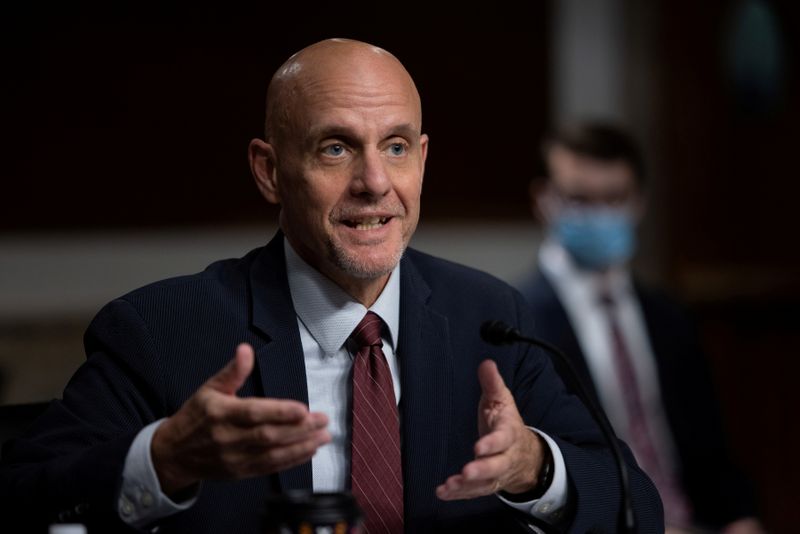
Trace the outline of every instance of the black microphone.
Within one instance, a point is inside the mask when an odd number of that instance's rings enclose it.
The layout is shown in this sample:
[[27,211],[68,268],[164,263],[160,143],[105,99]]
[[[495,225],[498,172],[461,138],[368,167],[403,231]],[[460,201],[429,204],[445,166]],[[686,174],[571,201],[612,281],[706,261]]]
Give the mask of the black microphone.
[[480,333],[483,340],[494,345],[501,345],[522,342],[537,346],[557,356],[568,369],[579,396],[584,403],[599,426],[613,454],[617,467],[620,482],[622,506],[620,512],[620,522],[624,527],[624,532],[636,533],[635,518],[633,512],[628,471],[616,436],[604,412],[588,393],[572,363],[560,349],[549,343],[535,338],[523,336],[517,329],[501,321],[491,320],[483,323],[480,329]]

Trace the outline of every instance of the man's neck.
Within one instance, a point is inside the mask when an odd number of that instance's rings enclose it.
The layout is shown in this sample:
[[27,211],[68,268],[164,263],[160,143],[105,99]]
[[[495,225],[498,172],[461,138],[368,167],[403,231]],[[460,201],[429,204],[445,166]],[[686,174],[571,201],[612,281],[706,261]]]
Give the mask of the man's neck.
[[389,279],[391,272],[375,279],[357,279],[347,275],[339,271],[333,273],[322,271],[322,273],[345,291],[349,295],[367,308],[371,307],[379,297],[383,291]]
[[538,252],[538,259],[540,267],[551,278],[558,278],[571,283],[575,280],[581,280],[594,285],[612,286],[631,277],[628,263],[612,266],[601,270],[592,270],[584,268],[577,264],[566,249],[554,238],[548,237],[543,242]]
[[337,284],[309,264],[297,254],[289,243],[285,241],[285,259],[289,288],[295,311],[299,319],[326,354],[337,352],[369,309],[381,317],[388,328],[389,337],[384,340],[394,347],[393,343],[398,339],[400,294],[400,266],[396,265],[378,299],[368,308],[355,299]]
[[362,278],[354,276],[331,264],[315,265],[314,261],[306,254],[302,247],[298,247],[292,244],[289,238],[285,235],[285,242],[304,263],[327,278],[353,299],[367,308],[371,307],[381,295],[391,275],[391,271],[374,278]]

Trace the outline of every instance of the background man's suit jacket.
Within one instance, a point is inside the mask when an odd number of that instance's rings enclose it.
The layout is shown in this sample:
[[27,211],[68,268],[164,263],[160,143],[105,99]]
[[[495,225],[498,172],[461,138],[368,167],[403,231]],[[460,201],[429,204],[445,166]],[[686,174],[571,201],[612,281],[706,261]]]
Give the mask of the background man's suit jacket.
[[[656,360],[662,399],[682,467],[681,478],[694,510],[696,521],[715,527],[719,527],[737,518],[755,514],[753,493],[749,483],[731,461],[726,446],[722,422],[707,362],[694,327],[684,311],[664,294],[644,287],[637,282],[634,288],[641,307]],[[534,320],[524,328],[529,332],[558,346],[571,360],[591,394],[598,398],[585,358],[566,312],[549,280],[541,272],[520,288],[534,313]],[[556,366],[569,386],[569,381],[560,365],[556,361]]]
[[[162,281],[139,289],[103,307],[84,336],[88,358],[66,387],[62,401],[55,401],[24,438],[7,444],[0,476],[0,501],[31,520],[50,521],[59,511],[102,532],[123,530],[116,516],[115,498],[126,453],[135,435],[146,424],[174,413],[201,384],[226,364],[239,342],[250,342],[256,353],[256,367],[239,394],[308,400],[302,347],[286,276],[282,236],[280,232],[265,248],[252,251],[242,259],[217,262],[199,274]],[[572,525],[573,532],[614,531],[619,499],[616,470],[599,432],[581,402],[566,393],[547,356],[523,346],[491,347],[479,339],[481,322],[492,317],[520,327],[532,321],[519,293],[488,275],[410,250],[401,261],[400,333],[397,348],[402,386],[400,407],[407,532],[504,530],[510,510],[494,496],[467,501],[443,502],[435,498],[435,487],[473,458],[473,445],[478,438],[477,405],[481,393],[475,370],[484,358],[494,357],[527,423],[548,433],[558,442],[565,458],[578,518]],[[198,500],[191,509],[160,521],[161,532],[258,532],[265,495],[294,488],[312,488],[311,462],[278,474],[239,481],[205,481]],[[637,515],[644,533],[662,530],[661,505],[654,487],[629,456]]]

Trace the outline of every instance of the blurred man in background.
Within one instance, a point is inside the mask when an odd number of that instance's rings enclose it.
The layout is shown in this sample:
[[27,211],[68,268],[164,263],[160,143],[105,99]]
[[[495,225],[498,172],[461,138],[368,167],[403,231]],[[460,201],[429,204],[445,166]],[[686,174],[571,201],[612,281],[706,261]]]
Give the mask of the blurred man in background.
[[584,123],[559,130],[544,143],[543,151],[548,177],[531,183],[532,207],[545,226],[546,236],[539,252],[539,270],[521,289],[535,312],[537,334],[562,348],[578,370],[588,388],[605,409],[618,434],[631,446],[640,464],[656,483],[663,499],[668,532],[708,528],[729,533],[756,533],[764,530],[755,517],[754,499],[749,483],[730,461],[709,371],[696,334],[683,312],[662,294],[643,286],[631,275],[629,261],[636,250],[635,228],[645,211],[643,158],[632,137],[612,124]]

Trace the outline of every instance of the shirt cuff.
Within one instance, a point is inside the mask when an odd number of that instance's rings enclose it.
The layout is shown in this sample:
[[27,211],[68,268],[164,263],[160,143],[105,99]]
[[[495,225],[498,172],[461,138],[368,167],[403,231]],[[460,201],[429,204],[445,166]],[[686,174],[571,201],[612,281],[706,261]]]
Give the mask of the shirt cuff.
[[530,515],[550,524],[558,524],[562,518],[570,498],[565,465],[563,456],[556,442],[546,434],[532,427],[527,427],[542,437],[550,449],[553,460],[553,476],[550,486],[540,498],[524,502],[513,502],[496,493],[497,497],[507,505],[519,511]]
[[199,493],[199,485],[196,492],[189,498],[179,503],[172,501],[167,495],[163,494],[151,459],[151,444],[154,433],[158,427],[165,419],[161,419],[148,425],[141,430],[134,439],[126,457],[123,473],[123,478],[117,501],[117,507],[120,518],[126,523],[137,528],[141,528],[157,520],[190,508],[197,500]]

